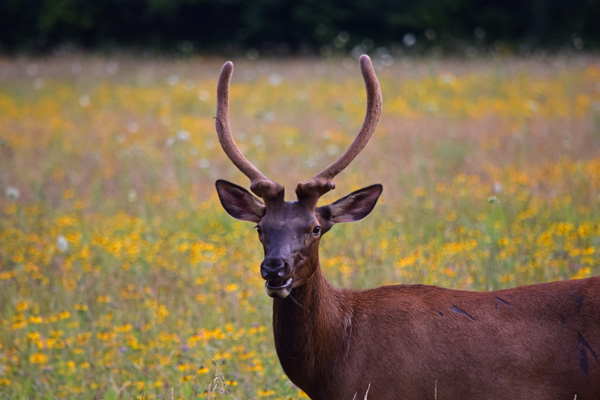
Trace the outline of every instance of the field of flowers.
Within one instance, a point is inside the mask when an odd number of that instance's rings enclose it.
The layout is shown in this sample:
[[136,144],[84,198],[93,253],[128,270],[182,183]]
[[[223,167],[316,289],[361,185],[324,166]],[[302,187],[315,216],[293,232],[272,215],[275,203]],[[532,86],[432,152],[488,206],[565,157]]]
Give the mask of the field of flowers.
[[[247,186],[248,182],[222,154],[214,129],[216,82],[223,60],[198,58],[183,60],[77,57],[65,59],[0,59],[0,399],[54,399],[155,399],[166,398],[297,399],[305,396],[287,380],[279,365],[271,338],[271,301],[264,292],[259,272],[261,249],[251,224],[234,221],[219,207],[213,183],[219,177]],[[336,179],[337,189],[323,198],[325,204],[369,183],[382,183],[385,189],[378,206],[364,222],[335,227],[322,242],[323,273],[337,286],[364,288],[393,283],[423,283],[470,290],[488,290],[551,280],[581,278],[600,274],[600,58],[558,56],[544,59],[418,60],[374,59],[384,96],[384,113],[372,141],[352,165]],[[272,178],[287,186],[290,199],[297,181],[309,179],[344,150],[360,127],[364,114],[365,91],[356,60],[303,60],[237,61],[231,91],[231,125],[244,154]]]

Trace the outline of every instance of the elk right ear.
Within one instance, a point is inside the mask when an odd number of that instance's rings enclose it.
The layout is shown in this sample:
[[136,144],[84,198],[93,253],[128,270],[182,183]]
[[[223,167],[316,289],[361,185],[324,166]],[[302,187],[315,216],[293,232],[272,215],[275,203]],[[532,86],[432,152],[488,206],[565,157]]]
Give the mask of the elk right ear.
[[263,203],[244,188],[224,180],[216,180],[216,187],[221,204],[228,214],[237,219],[258,223],[264,215],[266,209]]
[[375,205],[383,189],[382,185],[376,184],[356,191],[342,198],[327,206],[318,207],[317,210],[323,219],[330,222],[332,226],[334,223],[348,222],[353,222],[361,220],[371,212]]

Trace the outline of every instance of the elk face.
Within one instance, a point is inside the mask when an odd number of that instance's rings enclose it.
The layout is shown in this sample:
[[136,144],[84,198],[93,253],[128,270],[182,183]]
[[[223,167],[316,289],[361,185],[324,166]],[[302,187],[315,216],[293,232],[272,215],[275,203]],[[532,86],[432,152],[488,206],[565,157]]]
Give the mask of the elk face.
[[220,179],[215,185],[222,205],[227,212],[235,218],[256,223],[256,229],[264,250],[265,257],[260,268],[262,278],[266,280],[265,289],[270,297],[285,298],[290,294],[293,288],[300,287],[308,281],[318,267],[318,247],[321,237],[336,223],[357,221],[367,216],[375,205],[382,190],[382,185],[375,185],[356,191],[329,205],[315,208],[312,202],[301,199],[295,202],[269,201],[266,205],[242,187]]
[[269,179],[245,158],[235,143],[229,125],[229,87],[234,65],[228,61],[223,67],[218,81],[216,128],[221,146],[230,159],[251,181],[250,188],[262,201],[240,186],[221,180],[217,181],[216,185],[220,200],[226,211],[235,218],[256,223],[258,234],[264,249],[265,257],[261,265],[261,275],[266,281],[266,291],[272,297],[286,298],[294,288],[303,285],[313,274],[318,265],[318,245],[322,234],[328,231],[335,223],[357,221],[367,216],[376,203],[382,189],[381,185],[374,185],[354,192],[327,206],[316,207],[319,197],[336,187],[332,179],[350,164],[365,146],[374,133],[382,108],[381,91],[369,56],[364,55],[359,59],[367,93],[367,109],[363,125],[354,141],[339,159],[307,182],[298,184],[296,189],[297,201],[291,202],[284,201],[284,190],[282,186]]

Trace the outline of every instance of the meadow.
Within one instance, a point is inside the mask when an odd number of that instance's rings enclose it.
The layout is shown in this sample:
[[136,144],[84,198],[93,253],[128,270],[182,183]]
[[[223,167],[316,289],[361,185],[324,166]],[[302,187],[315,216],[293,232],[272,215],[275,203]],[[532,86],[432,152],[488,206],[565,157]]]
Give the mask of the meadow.
[[[221,209],[213,185],[219,177],[247,187],[248,181],[221,152],[214,128],[216,82],[223,60],[198,58],[180,60],[73,56],[44,59],[0,59],[0,399],[170,399],[280,399],[306,398],[284,375],[275,354],[271,329],[271,304],[259,273],[262,251],[252,224],[235,221]],[[470,60],[373,58],[384,97],[384,111],[373,139],[353,164],[336,179],[337,188],[320,200],[323,205],[363,186],[381,182],[385,189],[377,207],[365,221],[335,227],[321,242],[323,272],[336,286],[362,288],[395,283],[422,283],[469,290],[490,290],[540,282],[600,275],[600,57],[567,55],[530,59],[503,57]],[[365,92],[357,61],[352,59],[236,60],[231,92],[231,127],[241,150],[269,177],[285,185],[290,200],[297,182],[311,177],[335,159],[353,139],[364,118]]]

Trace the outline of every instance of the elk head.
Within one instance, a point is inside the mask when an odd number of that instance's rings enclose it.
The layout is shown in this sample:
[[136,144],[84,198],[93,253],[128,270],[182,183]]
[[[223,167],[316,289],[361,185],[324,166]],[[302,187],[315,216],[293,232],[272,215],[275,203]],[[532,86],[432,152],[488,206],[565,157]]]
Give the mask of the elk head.
[[318,247],[321,236],[336,223],[357,221],[367,216],[375,205],[382,190],[382,185],[373,185],[356,191],[328,205],[317,207],[317,202],[321,196],[335,188],[333,178],[349,165],[367,143],[374,133],[382,108],[381,91],[369,56],[364,55],[359,59],[367,93],[367,110],[363,125],[354,141],[338,160],[308,181],[297,185],[296,190],[297,201],[284,201],[284,188],[264,175],[242,155],[232,136],[229,125],[229,86],[234,66],[230,61],[224,64],[218,81],[216,128],[221,146],[228,157],[251,181],[250,188],[263,202],[242,187],[223,180],[217,180],[216,187],[222,206],[232,217],[255,223],[259,238],[263,245],[265,257],[261,265],[261,277],[266,280],[266,290],[269,297],[286,298],[292,290],[307,283],[318,267]]

